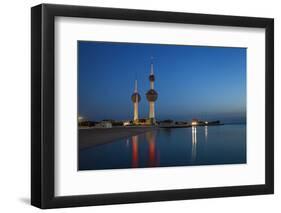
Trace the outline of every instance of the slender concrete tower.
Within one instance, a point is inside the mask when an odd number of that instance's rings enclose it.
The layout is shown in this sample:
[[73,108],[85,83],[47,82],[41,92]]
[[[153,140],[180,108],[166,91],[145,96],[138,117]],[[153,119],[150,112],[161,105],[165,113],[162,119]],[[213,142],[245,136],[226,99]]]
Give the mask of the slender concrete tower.
[[131,97],[132,103],[133,101],[134,111],[134,121],[135,125],[137,123],[139,118],[138,115],[138,103],[140,102],[141,98],[140,94],[138,93],[137,84],[137,80],[135,80],[135,88],[134,92]]
[[154,89],[154,80],[155,82],[154,70],[153,63],[151,63],[150,70],[149,80],[150,82],[150,90],[146,93],[146,97],[149,103],[149,118],[151,122],[151,124],[155,124],[156,120],[155,119],[155,101],[157,100],[158,96],[157,92]]

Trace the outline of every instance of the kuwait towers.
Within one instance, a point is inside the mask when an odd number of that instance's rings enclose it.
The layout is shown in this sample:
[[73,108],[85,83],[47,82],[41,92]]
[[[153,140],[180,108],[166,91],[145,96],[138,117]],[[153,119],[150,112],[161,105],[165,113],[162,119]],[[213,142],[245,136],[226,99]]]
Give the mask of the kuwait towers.
[[155,113],[155,101],[157,100],[158,96],[157,92],[154,89],[154,82],[155,80],[153,62],[152,64],[151,62],[149,79],[150,83],[150,88],[146,94],[146,97],[149,103],[149,119],[147,119],[146,118],[145,123],[142,121],[145,119],[139,119],[138,108],[139,103],[141,99],[141,97],[139,93],[138,92],[137,84],[137,80],[135,80],[135,88],[134,92],[131,97],[131,99],[133,103],[134,110],[134,114],[133,123],[138,125],[140,124],[148,124],[152,125],[156,124]]
[[134,92],[131,97],[134,107],[134,120],[133,120],[135,124],[138,123],[138,118],[139,120],[138,113],[138,105],[141,99],[141,97],[139,93],[138,94],[137,84],[137,80],[135,80],[135,88]]
[[149,103],[149,116],[150,124],[155,124],[156,120],[155,119],[155,102],[157,99],[158,95],[156,91],[154,89],[154,80],[155,82],[154,70],[153,63],[151,63],[150,70],[149,80],[150,82],[150,90],[146,93],[146,97]]

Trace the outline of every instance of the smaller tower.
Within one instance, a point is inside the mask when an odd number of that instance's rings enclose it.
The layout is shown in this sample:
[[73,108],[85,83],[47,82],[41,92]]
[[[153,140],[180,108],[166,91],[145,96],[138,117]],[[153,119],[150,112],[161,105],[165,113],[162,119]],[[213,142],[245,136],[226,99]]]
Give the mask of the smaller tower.
[[134,111],[134,119],[133,117],[134,124],[137,124],[139,119],[138,112],[138,105],[141,99],[141,97],[139,93],[138,94],[137,84],[137,80],[135,80],[135,88],[134,92],[131,97],[132,103],[133,101]]

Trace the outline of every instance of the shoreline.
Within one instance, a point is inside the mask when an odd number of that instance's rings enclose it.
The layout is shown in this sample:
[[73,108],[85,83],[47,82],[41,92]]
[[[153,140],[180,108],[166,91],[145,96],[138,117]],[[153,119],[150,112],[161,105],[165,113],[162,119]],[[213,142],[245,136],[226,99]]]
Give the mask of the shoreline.
[[[79,149],[83,149],[91,147],[108,143],[112,142],[116,140],[124,139],[130,137],[142,134],[146,132],[153,131],[159,129],[169,129],[186,128],[190,128],[194,126],[190,125],[175,125],[167,126],[169,125],[165,126],[136,126],[124,127],[124,126],[108,128],[79,128],[78,131],[78,147]],[[228,125],[230,124],[209,124],[207,125],[196,125],[196,127],[213,126],[217,126]]]
[[165,126],[159,126],[159,128],[186,128],[195,127],[210,126],[217,126],[226,125],[222,123],[220,124],[213,124],[203,125],[205,124],[199,125],[201,124],[195,125],[173,125],[167,126],[169,125]]
[[158,129],[158,127],[115,127],[111,128],[82,128],[78,129],[78,143],[79,149],[82,149],[98,145],[109,143],[113,141],[125,138],[132,136],[135,136],[146,132],[151,131]]

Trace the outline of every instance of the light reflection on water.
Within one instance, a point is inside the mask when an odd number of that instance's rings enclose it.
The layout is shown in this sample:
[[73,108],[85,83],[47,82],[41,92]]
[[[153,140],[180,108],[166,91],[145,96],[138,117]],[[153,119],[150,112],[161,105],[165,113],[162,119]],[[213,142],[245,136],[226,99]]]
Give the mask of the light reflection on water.
[[208,126],[205,126],[205,142],[207,142],[208,136]]
[[191,160],[194,161],[196,160],[196,155],[197,149],[196,151],[197,145],[197,131],[196,127],[193,126],[192,129],[192,149]]
[[149,149],[149,167],[153,167],[157,166],[156,155],[156,137],[157,131],[151,131],[153,132],[149,132],[145,133],[145,136],[148,143]]
[[224,164],[229,164],[246,163],[246,125],[223,125],[221,126],[211,126],[174,129],[163,129],[147,132],[143,134],[119,140],[109,143],[80,150],[79,153],[79,170],[111,169],[122,168],[138,168],[153,167],[176,166],[201,165]]
[[138,136],[132,136],[132,168],[137,168],[138,166]]

